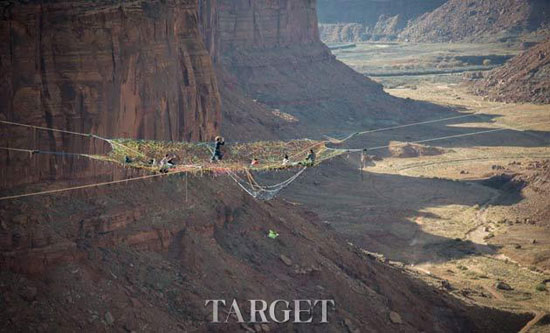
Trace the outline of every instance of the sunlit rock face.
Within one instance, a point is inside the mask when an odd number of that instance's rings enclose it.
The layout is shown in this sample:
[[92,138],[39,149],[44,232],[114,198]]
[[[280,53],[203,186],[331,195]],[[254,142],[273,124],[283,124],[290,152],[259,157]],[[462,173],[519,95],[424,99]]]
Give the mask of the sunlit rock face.
[[480,80],[475,81],[471,87],[472,92],[485,97],[489,99],[504,102],[521,102],[545,104],[550,104],[550,39],[532,47],[523,53],[513,58],[504,65],[488,72],[484,73]]
[[[138,1],[126,2],[76,1],[18,2],[1,5],[0,34],[3,46],[0,50],[0,118],[24,123],[65,129],[104,136],[167,140],[209,140],[219,132],[221,119],[221,102],[211,60],[202,40],[198,24],[198,4],[196,0]],[[32,133],[20,128],[6,127],[9,138],[2,136],[2,144],[14,147],[59,151],[96,152],[91,140],[65,135],[38,133],[39,138],[31,141]],[[26,161],[26,157],[16,153],[4,154],[1,160],[10,166]],[[38,166],[46,173],[54,175],[60,172],[47,164]]]
[[488,0],[465,1],[461,0],[449,0],[442,6],[410,23],[406,29],[401,33],[400,38],[412,41],[419,42],[496,41],[504,42],[513,40],[524,35],[538,31],[544,36],[548,35],[550,20],[550,2],[546,0],[531,0],[527,1],[507,0],[494,1]]
[[410,21],[444,4],[446,0],[384,0],[380,1],[368,0],[318,0],[319,11],[319,27],[322,40],[328,42],[349,42],[375,40],[395,40],[399,34],[407,25]]

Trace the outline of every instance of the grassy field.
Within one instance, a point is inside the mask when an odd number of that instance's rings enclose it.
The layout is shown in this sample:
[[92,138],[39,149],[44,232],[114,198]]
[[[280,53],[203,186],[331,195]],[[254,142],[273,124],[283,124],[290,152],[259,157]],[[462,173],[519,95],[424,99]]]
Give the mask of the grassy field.
[[503,63],[508,59],[521,51],[517,46],[510,47],[502,44],[425,44],[401,43],[359,43],[353,48],[333,50],[333,54],[339,59],[359,72],[371,76],[399,76],[424,75],[432,73],[443,73],[490,69]]

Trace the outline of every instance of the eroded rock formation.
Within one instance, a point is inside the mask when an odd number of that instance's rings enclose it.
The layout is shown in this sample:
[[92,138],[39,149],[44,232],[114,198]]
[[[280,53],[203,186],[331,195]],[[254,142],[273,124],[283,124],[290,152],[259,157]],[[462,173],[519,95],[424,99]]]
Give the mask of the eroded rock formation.
[[489,0],[450,0],[432,12],[424,15],[413,22],[401,33],[400,38],[422,42],[474,41],[499,39],[503,41],[531,32],[542,29],[547,30],[550,23],[550,3],[546,0],[501,0],[497,1]]
[[[378,121],[400,118],[405,121],[412,113],[403,114],[405,110],[415,108],[413,104],[389,96],[383,92],[382,86],[355,72],[334,58],[327,47],[322,43],[318,35],[318,25],[315,8],[315,1],[269,1],[265,0],[253,1],[210,0],[202,2],[204,22],[209,22],[208,39],[215,41],[215,46],[211,51],[234,85],[250,100],[261,107],[263,115],[289,113],[296,121],[289,122],[284,119],[268,126],[276,126],[280,137],[320,136],[332,131],[342,132],[358,126],[372,126]],[[236,109],[224,107],[224,113],[235,115],[235,119],[242,119]],[[248,132],[246,127],[232,126],[240,129],[237,134]],[[234,103],[248,108],[253,109],[249,103]]]
[[391,40],[396,39],[399,33],[407,26],[408,22],[427,12],[431,11],[443,4],[446,0],[393,0],[383,1],[361,0],[318,0],[321,39],[326,42],[348,42],[374,40]]
[[130,137],[172,140],[198,140],[211,138],[219,129],[220,104],[215,77],[207,51],[204,47],[199,33],[196,1],[135,1],[116,4],[107,0],[92,3],[85,1],[57,1],[40,4],[15,4],[2,7],[1,36],[7,47],[2,48],[2,95],[0,99],[3,118],[61,127],[111,137]]
[[508,102],[525,102],[546,104],[550,104],[550,40],[548,40],[532,47],[523,53],[509,60],[506,64],[491,71],[483,74],[481,79],[474,81],[472,88],[473,93],[484,96],[492,100]]

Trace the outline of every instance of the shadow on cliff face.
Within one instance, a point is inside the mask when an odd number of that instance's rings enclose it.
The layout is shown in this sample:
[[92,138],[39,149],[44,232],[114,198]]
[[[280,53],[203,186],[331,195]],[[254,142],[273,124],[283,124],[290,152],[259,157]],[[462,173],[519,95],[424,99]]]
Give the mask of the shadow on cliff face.
[[320,41],[316,11],[316,3],[309,1],[253,2],[242,0],[206,0],[199,3],[200,9],[201,25],[207,46],[216,66],[223,106],[224,122],[222,129],[225,136],[245,140],[274,137],[283,139],[308,137],[319,138],[328,133],[359,130],[368,125],[382,126],[389,123],[402,123],[422,120],[449,112],[448,108],[432,104],[393,97],[384,92],[382,86],[335,59],[328,48]]
[[[340,332],[345,329],[424,331],[493,331],[497,326],[512,332],[518,330],[530,317],[464,304],[410,276],[402,269],[384,264],[341,239],[314,214],[280,200],[257,202],[244,194],[226,178],[192,177],[176,177],[168,179],[113,187],[10,202],[0,213],[3,221],[0,242],[1,249],[2,301],[7,310],[0,313],[3,329],[96,330],[108,328],[124,330],[154,329],[161,331],[236,331],[244,328],[232,319],[229,324],[210,324],[212,314],[204,304],[206,299],[236,299],[244,304],[249,299],[334,299],[337,307],[329,312],[329,325],[267,324],[271,330]],[[400,313],[401,324],[389,320],[390,311]],[[266,237],[269,228],[281,234],[276,240]],[[13,242],[15,233],[20,236],[17,244]]]
[[[279,49],[235,51],[226,55],[223,64],[245,97],[240,100],[253,99],[255,104],[260,105],[270,112],[281,112],[291,115],[293,121],[279,121],[277,134],[279,138],[286,139],[300,137],[321,138],[325,135],[330,134],[363,130],[367,127],[382,127],[453,116],[461,114],[445,107],[427,102],[393,97],[384,92],[381,85],[360,74],[334,58],[326,47],[319,42],[307,45]],[[226,116],[228,128],[224,130],[227,136],[243,137],[243,133],[247,134],[247,139],[257,139],[263,132],[270,133],[273,129],[268,122],[263,121],[264,129],[257,127],[248,128]],[[236,104],[223,93],[222,87],[222,99],[228,99],[226,114],[233,114],[238,111],[234,107],[247,108],[246,102]],[[253,119],[262,115],[252,111],[249,117]]]

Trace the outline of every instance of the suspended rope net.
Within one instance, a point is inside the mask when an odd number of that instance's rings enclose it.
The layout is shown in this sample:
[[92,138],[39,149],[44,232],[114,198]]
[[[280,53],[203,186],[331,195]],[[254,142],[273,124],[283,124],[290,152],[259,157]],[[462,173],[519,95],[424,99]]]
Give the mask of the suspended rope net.
[[291,177],[277,184],[266,186],[259,185],[247,170],[245,173],[247,176],[247,180],[242,179],[238,174],[232,171],[228,173],[231,178],[247,193],[251,196],[256,199],[263,200],[267,201],[272,199],[282,190],[288,186],[298,178],[308,167],[304,167]]
[[273,185],[260,185],[252,174],[253,169],[246,169],[242,171],[244,173],[245,179],[239,176],[238,173],[230,170],[228,173],[231,178],[247,193],[256,199],[263,200],[270,200],[277,196],[283,189],[287,187],[300,177],[308,168],[340,155],[347,152],[340,150],[342,151],[330,150],[329,151],[323,142],[310,145],[301,151],[288,158],[299,156],[316,148],[316,158],[315,163],[311,163],[304,160],[303,162],[294,162],[287,169],[298,167],[301,169],[288,179]]
[[[70,157],[83,157],[139,169],[150,172],[154,175],[161,173],[165,175],[184,173],[211,173],[215,175],[227,175],[249,194],[260,200],[269,200],[276,196],[279,192],[297,179],[306,169],[306,163],[305,158],[312,148],[320,155],[325,150],[324,141],[317,141],[309,139],[292,140],[287,142],[279,141],[267,141],[243,143],[229,143],[224,146],[224,157],[222,161],[215,163],[210,162],[214,147],[212,143],[166,142],[149,140],[117,139],[108,139],[96,135],[39,126],[30,125],[7,121],[0,121],[4,124],[79,136],[89,138],[94,138],[107,142],[110,146],[110,152],[103,154],[86,154],[61,151],[45,151],[33,149],[10,147],[0,147],[0,149],[13,153],[27,153],[31,159],[39,154],[60,155]],[[288,170],[299,169],[294,175],[278,184],[270,185],[260,185],[250,172]],[[33,193],[0,197],[0,200],[67,191],[111,184],[111,182],[76,186],[63,189],[47,190]],[[160,162],[166,156],[173,158],[174,162],[169,168],[162,169]],[[262,161],[257,165],[250,165],[253,158]],[[283,164],[283,156],[289,156],[290,163]],[[123,179],[115,183],[124,183]]]
[[[1,150],[27,153],[32,157],[38,154],[46,154],[76,156],[82,156],[94,159],[116,163],[135,168],[152,171],[153,175],[128,179],[133,180],[145,179],[158,176],[160,168],[154,163],[171,154],[177,158],[177,164],[170,169],[166,175],[193,172],[212,172],[218,174],[226,174],[242,188],[246,193],[259,200],[271,200],[282,190],[291,184],[303,174],[313,163],[309,164],[305,159],[311,149],[317,154],[316,165],[345,153],[361,152],[389,148],[389,145],[363,148],[332,148],[325,145],[333,141],[317,141],[309,139],[292,140],[288,142],[278,141],[271,141],[231,144],[226,147],[224,160],[220,163],[211,163],[212,148],[206,143],[166,142],[146,140],[114,139],[107,139],[94,135],[0,120],[0,123],[94,138],[108,142],[111,146],[111,151],[105,155],[94,155],[57,151],[41,151],[37,150],[11,147],[0,147]],[[251,171],[291,170],[289,169],[300,169],[293,176],[277,184],[271,185],[260,185],[255,179]],[[354,133],[341,140],[337,143],[342,143],[357,135],[449,120],[473,116],[473,114],[459,116]],[[114,182],[100,183],[62,189],[1,197],[0,201],[8,199],[68,191],[77,189],[126,182],[121,180]],[[504,131],[512,129],[503,127],[493,129],[468,133],[418,140],[410,143],[423,143]],[[290,163],[286,165],[281,164],[283,155],[289,155]],[[250,159],[257,159],[263,162],[259,165],[250,166]],[[516,130],[544,123],[538,123],[512,128]],[[244,173],[245,179],[240,177],[238,173]]]

